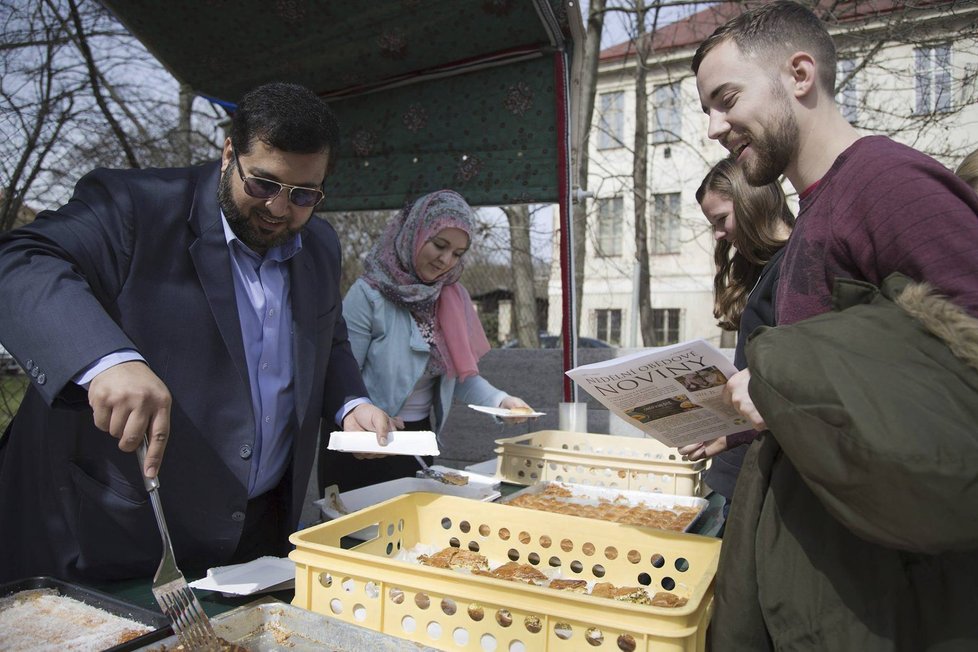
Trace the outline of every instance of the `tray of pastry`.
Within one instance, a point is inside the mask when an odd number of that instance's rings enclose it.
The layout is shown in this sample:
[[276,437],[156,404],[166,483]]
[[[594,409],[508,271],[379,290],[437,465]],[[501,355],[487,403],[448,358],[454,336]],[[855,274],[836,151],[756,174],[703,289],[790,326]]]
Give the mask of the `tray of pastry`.
[[560,513],[631,525],[682,532],[688,532],[709,504],[705,498],[628,490],[558,482],[543,482],[531,486],[510,495],[500,501],[505,504],[554,513]]
[[81,585],[46,576],[37,576],[0,584],[0,650],[16,650],[23,652],[34,650],[100,650],[118,652],[136,649],[143,644],[166,637],[171,631],[168,619],[162,614],[127,603],[112,596]]
[[[264,598],[211,618],[215,632],[227,646],[223,649],[256,652],[287,650],[291,652],[360,652],[366,650],[373,652],[438,652],[435,649],[300,608],[271,598]],[[175,652],[182,649],[173,636],[141,649],[147,652]]]

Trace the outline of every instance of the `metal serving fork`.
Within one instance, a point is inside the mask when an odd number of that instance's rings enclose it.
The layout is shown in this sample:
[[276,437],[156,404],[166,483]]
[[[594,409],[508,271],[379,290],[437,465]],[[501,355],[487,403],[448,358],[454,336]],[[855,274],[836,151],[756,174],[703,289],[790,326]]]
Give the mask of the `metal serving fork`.
[[[158,493],[159,483],[158,478],[148,478],[144,475],[143,480],[150,499],[162,539],[163,549],[163,557],[153,580],[152,589],[153,594],[163,612],[170,620],[177,635],[180,645],[189,650],[215,651],[220,649],[220,641],[213,629],[210,621],[176,564],[175,558]],[[146,450],[145,440],[137,451],[137,456],[142,472]]]
[[430,478],[446,484],[448,484],[444,477],[443,473],[431,468],[420,455],[415,455],[414,457],[421,467],[423,475]]

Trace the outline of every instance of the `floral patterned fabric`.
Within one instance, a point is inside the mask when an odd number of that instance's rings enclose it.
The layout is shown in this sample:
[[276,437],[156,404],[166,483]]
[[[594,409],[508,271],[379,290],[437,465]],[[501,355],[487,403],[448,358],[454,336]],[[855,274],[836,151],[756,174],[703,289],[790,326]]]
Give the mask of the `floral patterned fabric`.
[[340,119],[342,144],[327,184],[324,211],[399,208],[417,196],[447,187],[456,188],[473,206],[558,201],[558,149],[557,108],[565,101],[555,80],[555,57],[572,51],[567,10],[580,11],[578,4],[560,0],[374,0],[370,2],[291,0],[239,3],[228,0],[102,0],[105,5],[181,80],[196,92],[231,107],[246,90],[275,79],[306,84],[329,101]]

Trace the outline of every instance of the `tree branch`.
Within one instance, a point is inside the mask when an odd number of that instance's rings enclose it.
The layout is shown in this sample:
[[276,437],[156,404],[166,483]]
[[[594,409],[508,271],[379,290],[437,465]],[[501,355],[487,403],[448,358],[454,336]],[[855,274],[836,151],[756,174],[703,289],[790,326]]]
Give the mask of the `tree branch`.
[[130,167],[135,168],[141,167],[124,131],[112,114],[102,94],[99,78],[99,74],[86,38],[84,30],[75,0],[68,0],[71,18],[74,25],[77,40],[76,44],[84,59],[94,97],[103,115],[109,124],[112,131],[124,152]]

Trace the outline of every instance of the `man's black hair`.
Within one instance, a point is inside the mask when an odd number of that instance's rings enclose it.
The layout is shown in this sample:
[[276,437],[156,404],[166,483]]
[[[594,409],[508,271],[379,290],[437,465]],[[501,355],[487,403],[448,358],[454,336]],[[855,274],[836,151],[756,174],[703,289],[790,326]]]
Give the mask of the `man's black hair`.
[[233,113],[230,137],[233,145],[240,154],[248,154],[253,143],[256,139],[280,151],[305,154],[323,152],[334,154],[339,144],[339,129],[335,115],[324,101],[304,86],[291,83],[275,82],[260,86],[246,93]]

